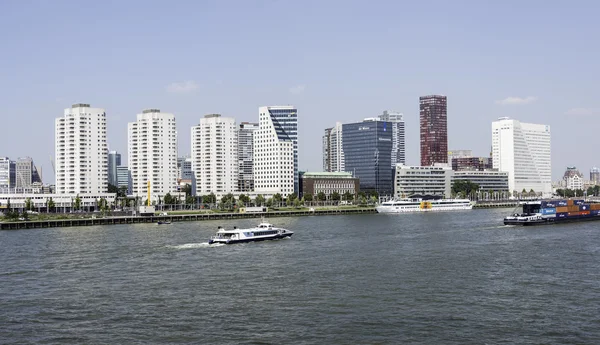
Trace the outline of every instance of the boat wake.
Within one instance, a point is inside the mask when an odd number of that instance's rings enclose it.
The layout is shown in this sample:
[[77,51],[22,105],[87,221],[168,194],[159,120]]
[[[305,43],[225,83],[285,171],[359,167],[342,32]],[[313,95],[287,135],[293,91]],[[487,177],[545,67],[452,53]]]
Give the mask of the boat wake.
[[205,242],[201,243],[190,243],[179,245],[173,245],[167,246],[168,248],[177,249],[187,249],[206,248],[224,246],[225,244],[218,243],[212,244],[207,243],[209,242]]

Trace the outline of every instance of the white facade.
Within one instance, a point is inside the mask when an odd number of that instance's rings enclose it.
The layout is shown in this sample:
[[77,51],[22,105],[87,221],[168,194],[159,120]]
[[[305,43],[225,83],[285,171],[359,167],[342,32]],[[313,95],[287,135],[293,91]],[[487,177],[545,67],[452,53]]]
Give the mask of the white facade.
[[508,173],[496,171],[453,171],[452,184],[458,180],[465,180],[479,185],[481,192],[509,192],[508,179]]
[[565,183],[566,189],[577,190],[584,190],[584,179],[583,174],[578,171],[575,167],[568,167],[563,177]]
[[323,137],[323,170],[326,172],[344,172],[345,168],[345,159],[343,149],[342,124],[341,122],[337,122],[335,127],[329,128],[325,130],[325,134]]
[[15,162],[11,161],[8,157],[0,157],[0,192],[9,190],[15,187],[15,177],[16,173]]
[[238,191],[238,130],[235,119],[227,117],[222,117],[218,114],[210,114],[201,119],[199,125],[191,128],[191,141],[192,169],[195,174],[196,180],[196,195],[206,195],[212,193],[230,193]]
[[[255,130],[253,139],[254,145],[254,188],[256,193],[281,193],[284,197],[295,192],[295,179],[297,179],[297,145],[297,121],[294,107],[259,107],[259,129]],[[280,121],[285,115],[289,122]]]
[[509,173],[509,189],[511,193],[515,191],[521,193],[523,189],[529,192],[533,190],[546,196],[552,196],[551,169],[551,161],[550,126],[539,124],[522,123],[517,120],[506,118],[501,118],[492,123],[492,150],[493,168]]
[[33,210],[45,209],[49,200],[53,200],[55,211],[60,212],[69,211],[74,207],[76,198],[80,197],[80,208],[84,210],[97,207],[97,204],[100,199],[106,199],[109,205],[115,204],[116,194],[114,193],[88,194],[49,194],[19,193],[17,194],[0,194],[0,211],[3,211],[7,206],[10,200],[10,205],[11,209],[24,209],[28,198],[31,201]]
[[394,194],[395,198],[407,198],[414,194],[425,195],[435,195],[447,198],[451,198],[451,184],[453,173],[450,167],[444,166],[407,166],[400,164],[396,164],[396,173],[394,179]]
[[132,196],[138,196],[145,200],[148,192],[148,181],[150,181],[151,198],[154,202],[168,193],[175,193],[177,189],[177,137],[175,115],[167,113],[161,113],[159,109],[148,109],[137,115],[137,121],[128,124],[128,167],[131,173],[132,191]]
[[55,120],[55,160],[56,194],[99,194],[106,193],[108,189],[108,176],[107,159],[108,151],[106,141],[106,114],[104,109],[96,108],[91,108],[89,104],[74,104],[72,108],[64,109],[64,116]]
[[[391,158],[392,162],[392,169],[397,164],[406,164],[405,131],[405,124],[402,113],[390,111],[384,111],[382,115],[379,115],[379,120],[381,121],[392,122],[392,154]],[[340,132],[341,130],[341,124],[340,126]]]

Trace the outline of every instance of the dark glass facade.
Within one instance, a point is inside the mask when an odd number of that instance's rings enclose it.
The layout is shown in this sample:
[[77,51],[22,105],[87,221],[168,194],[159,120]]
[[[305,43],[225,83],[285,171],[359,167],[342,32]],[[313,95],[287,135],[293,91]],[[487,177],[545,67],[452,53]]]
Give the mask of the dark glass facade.
[[446,96],[434,95],[420,97],[420,144],[421,166],[430,166],[436,163],[448,163],[447,115],[447,100]]
[[299,194],[298,175],[298,124],[297,109],[293,108],[280,108],[274,107],[269,109],[269,115],[272,121],[279,140],[288,140],[293,142],[294,162],[294,191],[297,195]]
[[342,124],[343,149],[345,157],[345,171],[351,173],[360,180],[360,190],[366,192],[377,191],[380,196],[389,195],[393,195],[393,169],[391,168],[392,146],[392,123],[383,121],[366,121],[364,122],[346,124]]

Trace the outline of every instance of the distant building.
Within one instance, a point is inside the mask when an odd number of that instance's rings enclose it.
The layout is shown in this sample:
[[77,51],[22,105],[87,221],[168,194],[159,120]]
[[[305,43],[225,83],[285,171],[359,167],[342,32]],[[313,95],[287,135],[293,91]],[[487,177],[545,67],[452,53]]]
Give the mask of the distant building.
[[383,114],[378,116],[380,121],[390,122],[392,130],[392,138],[391,167],[394,168],[398,163],[402,164],[406,164],[405,126],[405,122],[403,118],[403,114],[398,112],[390,111],[385,110]]
[[122,166],[120,165],[116,167],[117,184],[116,185],[118,188],[125,187],[127,188],[127,194],[131,194],[131,175],[127,166]]
[[108,183],[116,187],[118,183],[117,178],[117,167],[122,165],[121,164],[121,154],[120,154],[116,151],[109,151],[108,156]]
[[192,169],[195,175],[196,183],[196,195],[206,195],[212,193],[230,193],[238,191],[238,171],[239,167],[238,156],[238,129],[235,119],[230,117],[223,117],[219,114],[209,114],[201,118],[199,125],[192,127],[192,146],[191,150],[192,154]]
[[413,195],[425,195],[440,196],[447,198],[451,198],[451,180],[453,173],[450,167],[440,166],[406,166],[398,163],[395,170],[394,193],[394,198],[407,198]]
[[575,167],[567,167],[563,179],[565,182],[566,189],[577,190],[577,189],[584,190],[584,181],[583,174],[578,171]]
[[145,202],[148,191],[148,183],[150,183],[151,201],[157,201],[168,193],[175,193],[177,189],[177,136],[175,116],[169,113],[163,113],[158,109],[145,109],[141,114],[137,114],[136,121],[128,124],[128,167],[131,174],[132,188],[132,195],[141,197]]
[[345,168],[345,161],[343,147],[342,124],[338,121],[335,127],[329,128],[325,130],[325,134],[323,137],[323,170],[327,172],[342,172]]
[[298,124],[297,111],[293,106],[268,106],[259,108],[259,129],[255,130],[253,138],[254,156],[253,162],[254,184],[254,191],[259,194],[280,193],[283,197],[298,191],[298,149],[297,128]]
[[473,150],[449,150],[448,153],[448,163],[451,163],[453,159],[453,158],[457,158],[472,157],[473,156],[472,151]]
[[254,172],[253,167],[254,163],[254,147],[253,140],[255,131],[260,127],[258,123],[241,122],[239,126],[238,137],[238,181],[238,191],[243,192],[250,192],[254,190]]
[[106,114],[104,109],[98,108],[93,108],[88,104],[75,104],[71,107],[64,110],[64,116],[55,119],[56,194],[102,194],[108,192],[108,173],[107,169],[108,151],[106,141]]
[[600,169],[596,167],[593,167],[590,171],[590,182],[595,185],[599,185],[600,183]]
[[435,95],[420,97],[420,144],[421,166],[432,166],[436,163],[448,163],[447,115],[447,96]]
[[341,196],[348,192],[354,196],[360,191],[360,186],[359,179],[352,176],[352,174],[344,172],[305,172],[300,174],[301,178],[300,184],[302,185],[302,196],[309,194],[313,195],[315,200],[317,195],[322,192],[327,196],[327,200],[330,200],[331,194],[336,192]]
[[181,180],[189,180],[193,178],[194,176],[192,165],[192,161],[191,157],[178,157],[177,163],[178,175],[178,179]]
[[512,193],[520,193],[524,190],[538,192],[547,197],[552,195],[550,129],[548,125],[524,123],[508,118],[501,118],[492,123],[492,153],[493,167],[499,171],[509,172],[509,188]]
[[0,191],[3,191],[3,193],[8,193],[9,190],[15,188],[16,171],[15,162],[10,160],[8,157],[0,157]]
[[359,178],[361,191],[371,192],[375,191],[381,196],[388,196],[393,194],[393,170],[391,167],[391,154],[393,145],[392,138],[392,132],[389,127],[391,123],[383,121],[364,121],[362,122],[344,124],[342,125],[345,171],[351,173],[355,177]]
[[463,180],[478,184],[481,192],[489,192],[493,191],[502,193],[503,192],[510,193],[508,182],[508,173],[495,171],[454,171],[452,178],[452,185],[457,180]]
[[461,157],[459,158],[452,158],[451,162],[452,166],[452,170],[457,171],[470,170],[481,171],[488,170],[493,168],[493,163],[491,158],[487,157]]

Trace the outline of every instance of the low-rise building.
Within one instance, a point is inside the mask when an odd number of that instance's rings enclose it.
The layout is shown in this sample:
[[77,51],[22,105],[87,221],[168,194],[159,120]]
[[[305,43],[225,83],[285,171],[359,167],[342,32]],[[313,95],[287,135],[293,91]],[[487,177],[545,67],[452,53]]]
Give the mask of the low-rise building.
[[398,163],[395,170],[396,172],[394,182],[394,194],[395,198],[406,198],[415,195],[426,195],[441,196],[447,198],[451,198],[451,179],[453,172],[449,166],[406,166]]
[[509,193],[508,178],[508,172],[490,171],[454,171],[452,178],[452,182],[459,180],[465,180],[476,184],[480,187],[479,191],[482,192],[493,192],[491,191],[502,193],[504,192]]
[[354,196],[355,195],[360,192],[360,184],[358,178],[353,177],[351,173],[341,172],[305,172],[300,174],[300,184],[302,187],[302,196],[309,194],[315,196],[322,192],[327,196],[328,201],[335,191],[341,196],[348,192]]
[[472,171],[483,171],[488,169],[492,169],[493,165],[492,159],[488,157],[458,157],[453,159],[449,162],[452,166],[452,170],[457,171],[471,170]]
[[92,211],[97,210],[99,199],[106,199],[109,205],[114,204],[116,197],[116,193],[103,193],[99,194],[82,194],[78,195],[74,194],[0,194],[0,212],[8,210],[8,205],[13,210],[21,210],[25,209],[28,198],[30,200],[33,211],[38,211],[47,212],[48,202],[52,200],[55,212],[70,212],[76,209],[76,201],[79,196],[79,209],[83,210]]
[[574,167],[568,167],[563,177],[567,189],[576,190],[583,190],[584,186],[584,179],[582,174]]

